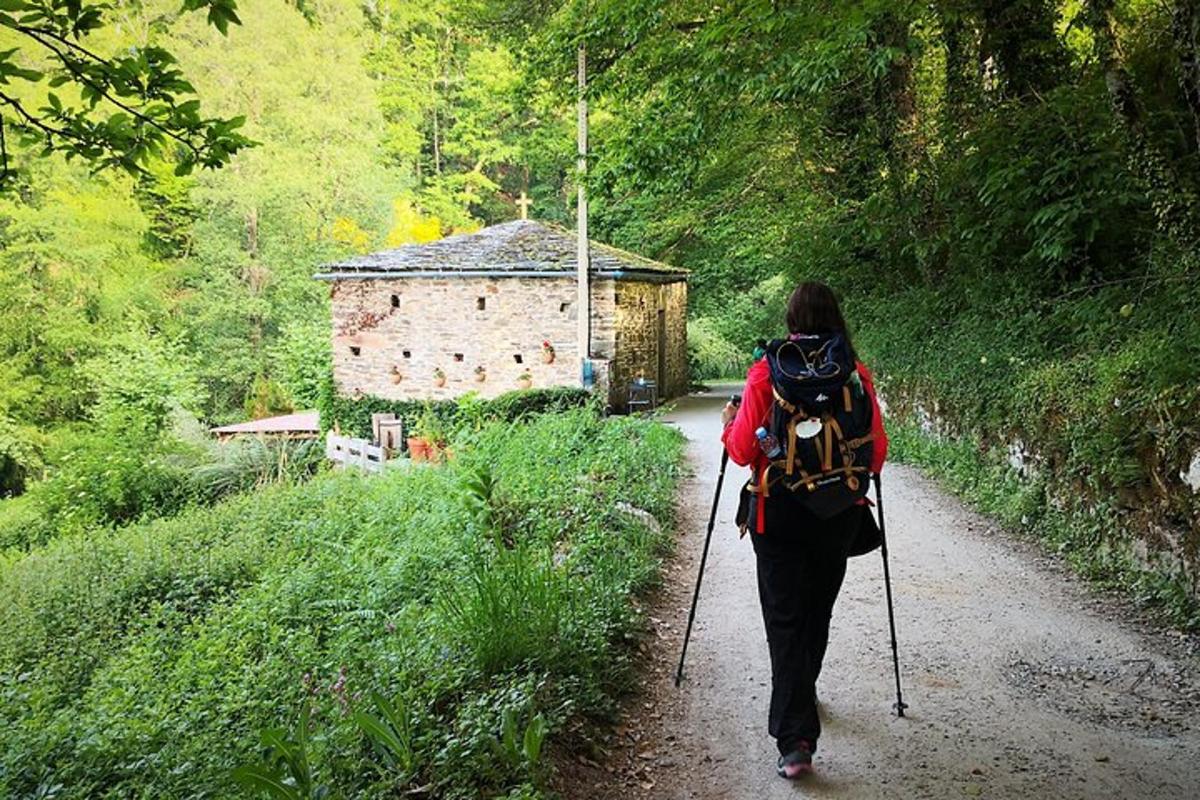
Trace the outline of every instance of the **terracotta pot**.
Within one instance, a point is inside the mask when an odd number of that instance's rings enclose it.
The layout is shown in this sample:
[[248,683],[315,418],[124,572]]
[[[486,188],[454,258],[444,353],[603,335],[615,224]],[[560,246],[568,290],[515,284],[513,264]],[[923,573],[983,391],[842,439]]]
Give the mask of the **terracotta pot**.
[[519,388],[523,390],[530,389],[532,386],[532,379],[526,378],[521,378],[523,379],[518,379],[517,384]]
[[429,458],[430,448],[430,444],[424,439],[420,437],[407,437],[407,443],[410,459],[415,462],[421,462],[425,461]]
[[443,375],[442,377],[434,377],[434,383],[435,387],[441,387],[445,386],[446,379]]
[[486,373],[478,373],[475,377],[475,381],[481,383],[486,381]]
[[398,384],[401,382],[402,378],[401,374],[397,372],[391,375],[391,382],[394,384]]
[[441,445],[432,442],[427,444],[427,453],[426,451],[427,460],[431,463],[437,463],[443,460],[444,454],[445,452]]
[[555,353],[552,351],[543,349],[541,355],[541,359],[543,363],[549,364],[554,362],[555,358]]

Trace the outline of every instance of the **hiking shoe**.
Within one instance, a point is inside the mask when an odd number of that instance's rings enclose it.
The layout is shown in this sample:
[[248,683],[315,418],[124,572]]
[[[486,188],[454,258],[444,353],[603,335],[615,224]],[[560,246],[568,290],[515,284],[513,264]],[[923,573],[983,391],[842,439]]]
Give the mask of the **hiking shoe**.
[[812,760],[813,748],[807,740],[799,740],[793,750],[784,755],[780,756],[777,766],[777,772],[779,776],[788,779],[795,779],[805,774],[809,774],[813,772]]

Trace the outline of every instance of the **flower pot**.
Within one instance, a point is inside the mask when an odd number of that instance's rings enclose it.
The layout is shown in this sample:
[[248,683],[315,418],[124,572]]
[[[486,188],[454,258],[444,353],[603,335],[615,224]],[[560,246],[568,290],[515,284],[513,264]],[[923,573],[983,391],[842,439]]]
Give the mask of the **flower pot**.
[[518,387],[523,390],[530,389],[532,386],[532,379],[528,378],[520,378],[517,382]]
[[394,384],[399,384],[402,379],[401,373],[396,372],[391,375],[391,382]]
[[548,350],[543,350],[541,354],[541,358],[542,362],[546,364],[550,364],[554,362],[555,358],[555,352]]
[[407,443],[410,459],[415,462],[421,462],[425,461],[429,458],[430,444],[424,438],[418,437],[407,437]]
[[446,379],[443,375],[439,377],[435,376],[433,382],[435,387],[442,387],[446,385]]
[[445,452],[444,448],[439,444],[435,442],[428,443],[427,456],[427,460],[431,463],[438,463],[443,460]]
[[475,382],[481,383],[486,381],[486,373],[478,373],[475,377]]

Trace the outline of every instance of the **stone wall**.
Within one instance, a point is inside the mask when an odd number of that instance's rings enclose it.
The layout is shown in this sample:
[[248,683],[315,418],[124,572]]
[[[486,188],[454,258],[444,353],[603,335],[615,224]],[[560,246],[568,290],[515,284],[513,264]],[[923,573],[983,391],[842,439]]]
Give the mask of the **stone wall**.
[[[683,281],[666,284],[659,284],[625,281],[616,283],[614,298],[614,323],[615,341],[610,369],[614,398],[619,394],[621,400],[613,404],[618,407],[623,406],[630,383],[639,376],[658,381],[660,397],[675,397],[686,393],[688,386],[686,331],[687,284]],[[660,323],[663,328],[664,351],[662,362],[664,373],[660,376]],[[660,311],[663,316],[661,324],[659,317]]]
[[[333,369],[337,390],[349,396],[364,394],[390,399],[449,399],[473,391],[487,398],[518,388],[518,376],[528,371],[534,388],[579,384],[579,364],[576,342],[575,281],[571,278],[448,278],[341,280],[332,285]],[[542,341],[549,341],[556,351],[553,363],[543,363]],[[446,376],[440,387],[434,374],[439,368]],[[484,367],[485,380],[477,381],[476,368]]]
[[[389,399],[449,399],[472,391],[489,398],[520,387],[518,378],[527,371],[535,388],[579,385],[580,371],[576,340],[576,287],[573,275],[559,278],[435,278],[338,280],[331,285],[333,329],[333,374],[338,391],[348,396],[371,395]],[[686,283],[656,284],[605,279],[594,281],[591,288],[592,347],[598,373],[609,387],[610,404],[623,409],[629,383],[639,374],[654,380],[658,369],[658,311],[664,311],[666,378],[660,381],[668,397],[686,392]],[[542,341],[549,341],[556,350],[553,363],[543,362]],[[477,381],[476,368],[484,367],[485,380]],[[434,375],[439,368],[445,376],[440,386]]]

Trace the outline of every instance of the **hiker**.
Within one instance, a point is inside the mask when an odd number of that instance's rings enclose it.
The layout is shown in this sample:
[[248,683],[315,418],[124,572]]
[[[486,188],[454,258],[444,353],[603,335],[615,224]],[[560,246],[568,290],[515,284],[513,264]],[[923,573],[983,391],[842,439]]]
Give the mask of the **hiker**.
[[771,342],[749,370],[740,405],[727,404],[722,413],[722,440],[732,461],[753,470],[738,517],[744,533],[749,529],[756,557],[758,586],[772,666],[772,687],[767,730],[778,744],[777,774],[790,780],[810,771],[821,731],[815,686],[826,650],[833,607],[845,575],[848,557],[875,548],[879,532],[865,498],[870,477],[882,468],[888,445],[870,371],[857,359],[834,292],[821,282],[800,283],[789,299],[786,318],[789,337]]

